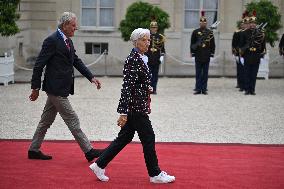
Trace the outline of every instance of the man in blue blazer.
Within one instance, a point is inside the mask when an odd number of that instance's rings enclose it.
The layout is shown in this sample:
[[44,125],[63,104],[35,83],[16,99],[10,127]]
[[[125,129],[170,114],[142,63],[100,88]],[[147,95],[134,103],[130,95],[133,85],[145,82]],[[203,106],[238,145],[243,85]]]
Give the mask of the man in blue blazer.
[[40,150],[41,145],[43,141],[48,128],[49,128],[54,121],[58,112],[68,127],[75,139],[84,153],[87,160],[91,161],[102,153],[102,150],[97,149],[95,150],[86,136],[81,130],[79,120],[68,99],[69,94],[74,95],[74,67],[91,82],[96,85],[97,89],[101,89],[101,83],[94,76],[77,55],[70,37],[74,37],[74,33],[77,28],[77,19],[75,14],[70,12],[64,12],[60,18],[57,31],[46,38],[43,43],[42,48],[36,61],[33,71],[31,86],[32,91],[29,97],[31,101],[35,101],[38,97],[41,86],[41,78],[44,66],[46,68],[43,81],[42,90],[46,92],[47,96],[47,100],[39,123],[33,137],[28,153],[28,159],[35,159],[48,160],[53,158],[51,156],[43,154]]

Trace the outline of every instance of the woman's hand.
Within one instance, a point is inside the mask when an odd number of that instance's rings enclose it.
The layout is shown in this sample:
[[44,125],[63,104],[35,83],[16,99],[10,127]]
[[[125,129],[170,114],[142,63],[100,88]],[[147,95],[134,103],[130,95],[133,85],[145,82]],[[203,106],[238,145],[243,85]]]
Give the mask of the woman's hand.
[[120,115],[117,121],[117,125],[122,128],[126,123],[127,121],[127,115]]
[[150,85],[149,88],[150,89],[148,89],[150,93],[153,93],[153,89]]

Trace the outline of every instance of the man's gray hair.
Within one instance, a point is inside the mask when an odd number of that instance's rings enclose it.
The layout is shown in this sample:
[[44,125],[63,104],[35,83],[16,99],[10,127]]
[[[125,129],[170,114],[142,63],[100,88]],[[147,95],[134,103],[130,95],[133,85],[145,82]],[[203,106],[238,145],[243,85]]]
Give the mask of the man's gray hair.
[[76,15],[74,13],[70,12],[63,12],[63,13],[60,17],[58,21],[58,27],[61,28],[62,28],[62,25],[66,22],[70,22],[71,20],[75,18],[76,19],[77,19]]
[[135,29],[132,33],[130,37],[130,39],[132,42],[135,47],[136,45],[136,43],[138,39],[142,38],[146,35],[150,35],[150,31],[151,30],[142,28],[139,28]]

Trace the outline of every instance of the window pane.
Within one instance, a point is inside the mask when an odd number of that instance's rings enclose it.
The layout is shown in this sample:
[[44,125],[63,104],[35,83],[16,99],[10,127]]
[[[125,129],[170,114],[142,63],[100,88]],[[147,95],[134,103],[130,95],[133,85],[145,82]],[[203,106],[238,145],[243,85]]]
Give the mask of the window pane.
[[101,43],[101,55],[105,50],[107,55],[108,53],[108,43]]
[[96,26],[96,9],[84,9],[83,7],[82,12],[82,26]]
[[101,52],[101,48],[100,44],[93,44],[93,53],[96,54],[100,54]]
[[204,0],[203,4],[203,8],[206,9],[215,9],[216,10],[218,6],[218,0]]
[[109,9],[101,8],[100,11],[100,26],[113,26],[113,9]]
[[96,7],[96,2],[98,1],[94,0],[82,0],[82,6],[85,7]]
[[185,0],[185,9],[199,9],[200,7],[200,0]]
[[186,11],[185,14],[185,28],[197,28],[199,25],[199,11]]
[[100,7],[114,7],[114,0],[100,0]]
[[92,43],[85,43],[85,54],[92,54]]

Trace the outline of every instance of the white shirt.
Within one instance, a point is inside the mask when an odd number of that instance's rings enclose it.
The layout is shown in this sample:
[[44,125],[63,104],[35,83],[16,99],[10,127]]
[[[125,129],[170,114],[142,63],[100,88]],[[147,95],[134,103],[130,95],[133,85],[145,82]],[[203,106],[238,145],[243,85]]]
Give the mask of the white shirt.
[[145,55],[143,55],[139,53],[140,56],[147,68],[148,69],[149,69],[148,67],[148,63],[147,65],[148,61],[148,57]]

